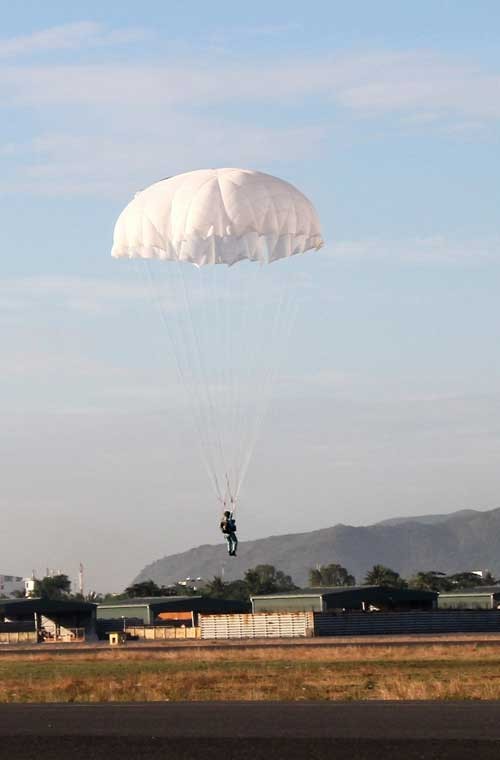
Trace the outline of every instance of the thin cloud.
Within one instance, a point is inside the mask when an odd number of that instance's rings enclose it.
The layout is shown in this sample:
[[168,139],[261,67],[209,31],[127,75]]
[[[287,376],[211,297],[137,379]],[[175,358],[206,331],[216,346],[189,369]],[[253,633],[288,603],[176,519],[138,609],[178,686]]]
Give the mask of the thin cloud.
[[0,312],[19,312],[24,316],[27,309],[39,308],[41,304],[55,308],[62,308],[90,314],[100,313],[115,309],[124,303],[139,302],[148,299],[149,291],[139,280],[137,284],[110,281],[104,279],[64,276],[45,276],[4,279],[0,285]]
[[22,349],[5,350],[0,359],[0,371],[4,380],[13,380],[25,377],[41,379],[54,378],[90,378],[97,380],[127,379],[127,371],[99,361],[91,357],[85,356],[77,350],[72,351],[67,349],[63,351],[60,347],[52,352],[45,349],[41,351],[35,346],[30,346],[28,351],[24,345]]
[[473,260],[487,260],[500,257],[500,238],[471,239],[467,240],[453,240],[444,236],[434,236],[387,240],[376,238],[336,242],[328,249],[332,257],[354,260],[361,259],[396,259],[415,263],[438,262],[465,262]]
[[33,104],[127,105],[136,107],[186,105],[198,106],[237,101],[294,103],[297,98],[328,98],[332,103],[364,116],[394,113],[429,120],[457,117],[485,121],[500,120],[500,73],[486,71],[476,64],[447,58],[425,51],[395,53],[389,52],[296,60],[268,60],[255,63],[236,61],[222,65],[218,62],[210,68],[200,66],[198,60],[187,60],[180,64],[165,60],[152,65],[91,64],[82,66],[5,67],[0,75],[0,91],[10,103]]
[[59,196],[63,194],[105,196],[132,194],[155,179],[206,165],[208,155],[211,164],[240,165],[254,166],[279,160],[310,158],[319,152],[326,134],[324,129],[313,125],[300,128],[269,128],[244,125],[235,126],[205,119],[203,130],[199,130],[197,122],[185,117],[179,117],[159,128],[156,121],[151,125],[146,138],[143,132],[136,135],[91,135],[47,134],[18,145],[9,144],[9,156],[20,159],[13,176],[0,181],[0,191]]
[[[402,132],[429,132],[454,135],[459,140],[500,121],[500,74],[483,70],[480,66],[422,51],[402,53],[386,52],[296,60],[237,61],[200,66],[198,60],[174,61],[164,59],[153,64],[92,63],[87,65],[3,66],[0,70],[0,96],[4,109],[35,109],[38,123],[45,124],[43,132],[17,145],[10,134],[0,152],[6,164],[0,184],[0,191],[47,195],[84,194],[102,198],[134,191],[154,178],[205,165],[227,164],[270,167],[289,160],[314,159],[342,120],[333,121],[343,111],[360,120],[390,120]],[[321,102],[322,115],[313,123],[295,122],[293,113],[282,128],[253,120],[250,104],[261,105],[270,102],[293,108],[299,102],[310,105],[308,112],[314,113],[314,103]],[[81,39],[103,40],[122,31],[105,32],[99,27],[82,21],[83,29],[77,29],[64,44]],[[58,37],[55,33],[43,44],[56,44]],[[200,130],[200,113],[204,108],[203,124]]]
[[75,23],[60,25],[34,32],[30,34],[0,40],[0,58],[18,58],[35,54],[78,49],[82,47],[122,45],[144,38],[146,31],[139,29],[129,29],[107,30],[102,24],[88,21],[81,21]]

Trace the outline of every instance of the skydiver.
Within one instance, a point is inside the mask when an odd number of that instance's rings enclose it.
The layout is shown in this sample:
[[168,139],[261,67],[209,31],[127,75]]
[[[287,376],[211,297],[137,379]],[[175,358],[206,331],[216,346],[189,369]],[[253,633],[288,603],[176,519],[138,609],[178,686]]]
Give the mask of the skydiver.
[[237,556],[236,552],[238,544],[238,540],[236,534],[236,523],[232,513],[228,510],[226,510],[223,515],[222,519],[220,523],[220,528],[227,542],[229,556]]

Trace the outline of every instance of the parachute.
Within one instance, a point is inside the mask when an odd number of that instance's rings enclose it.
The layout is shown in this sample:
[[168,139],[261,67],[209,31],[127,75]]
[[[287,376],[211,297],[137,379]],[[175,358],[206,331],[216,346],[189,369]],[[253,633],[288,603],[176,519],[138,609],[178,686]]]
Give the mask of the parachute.
[[288,275],[293,274],[288,261],[292,256],[323,246],[319,219],[310,201],[292,185],[271,175],[244,169],[226,168],[192,171],[162,180],[139,192],[120,215],[115,226],[112,257],[136,260],[143,267],[172,348],[180,380],[185,389],[203,458],[219,501],[234,510],[266,410],[268,400],[290,337],[296,306]]

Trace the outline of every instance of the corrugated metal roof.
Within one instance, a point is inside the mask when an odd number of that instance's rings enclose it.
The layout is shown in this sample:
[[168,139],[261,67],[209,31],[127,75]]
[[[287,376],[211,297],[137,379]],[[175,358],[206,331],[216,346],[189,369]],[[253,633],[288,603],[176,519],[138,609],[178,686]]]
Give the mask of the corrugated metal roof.
[[439,597],[450,596],[483,596],[500,595],[500,586],[496,585],[497,586],[483,586],[460,589],[454,589],[449,591],[439,592]]
[[262,595],[254,595],[250,599],[298,598],[307,596],[316,597],[327,598],[332,601],[336,596],[339,600],[347,598],[365,598],[365,600],[376,598],[380,599],[385,598],[389,598],[393,600],[428,600],[437,598],[438,592],[414,589],[399,589],[385,586],[366,585],[360,586],[316,587],[302,589],[274,594]]
[[0,600],[0,615],[10,615],[34,613],[36,612],[41,614],[48,613],[62,613],[85,612],[90,613],[96,608],[96,604],[92,603],[75,600],[61,600],[38,598],[30,598],[26,599],[6,600]]
[[149,605],[154,604],[170,604],[179,601],[198,599],[203,598],[199,595],[193,596],[184,595],[180,596],[171,595],[173,596],[140,597],[136,597],[107,600],[99,604],[100,607],[105,606]]
[[171,596],[167,597],[150,597],[115,600],[97,605],[99,614],[104,610],[109,611],[112,617],[113,608],[141,607],[149,607],[151,611],[155,614],[161,611],[169,611],[220,612],[247,612],[249,605],[238,600],[215,599],[215,598],[199,596]]

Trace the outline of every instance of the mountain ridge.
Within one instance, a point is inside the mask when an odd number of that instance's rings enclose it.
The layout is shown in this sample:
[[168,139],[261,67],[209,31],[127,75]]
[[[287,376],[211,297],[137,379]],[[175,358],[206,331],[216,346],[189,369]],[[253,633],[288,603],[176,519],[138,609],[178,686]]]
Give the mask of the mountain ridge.
[[307,585],[309,570],[319,564],[338,562],[349,570],[359,582],[374,564],[381,564],[391,567],[406,578],[418,571],[436,570],[448,573],[488,568],[493,574],[500,574],[500,508],[485,511],[463,509],[452,513],[387,519],[367,526],[353,526],[340,523],[331,527],[308,532],[277,535],[241,542],[237,558],[229,560],[223,544],[205,544],[174,555],[168,555],[145,566],[132,582],[151,579],[160,585],[168,585],[186,577],[210,579],[215,575],[222,575],[228,581],[243,577],[246,570],[259,564],[272,564],[291,576],[298,585]]

